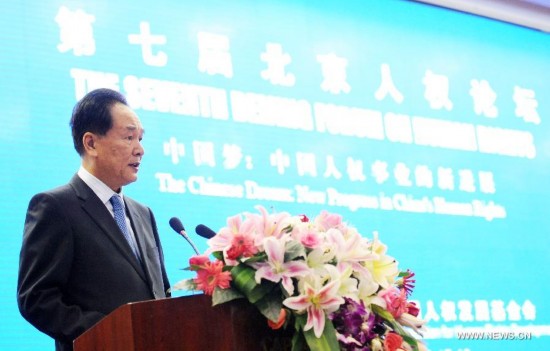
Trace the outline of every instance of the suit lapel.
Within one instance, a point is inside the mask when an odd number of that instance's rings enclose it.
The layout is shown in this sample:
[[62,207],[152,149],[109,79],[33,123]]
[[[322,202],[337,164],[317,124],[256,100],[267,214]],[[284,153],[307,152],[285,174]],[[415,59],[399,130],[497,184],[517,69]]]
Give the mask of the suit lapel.
[[139,208],[131,198],[125,197],[125,202],[127,209],[133,228],[138,244],[138,248],[142,257],[143,267],[148,277],[148,280],[153,287],[154,283],[154,280],[150,272],[151,268],[150,266],[151,262],[150,258],[147,256],[148,254],[147,250],[144,250],[144,247],[147,248],[148,239],[145,237],[145,233],[150,232],[150,219],[144,217],[145,213],[139,210]]
[[110,239],[121,254],[130,262],[132,266],[145,282],[148,281],[145,275],[144,271],[121,232],[114,219],[101,201],[95,194],[79,177],[75,175],[70,183],[75,190],[76,194],[82,201],[82,208],[101,229],[103,233]]

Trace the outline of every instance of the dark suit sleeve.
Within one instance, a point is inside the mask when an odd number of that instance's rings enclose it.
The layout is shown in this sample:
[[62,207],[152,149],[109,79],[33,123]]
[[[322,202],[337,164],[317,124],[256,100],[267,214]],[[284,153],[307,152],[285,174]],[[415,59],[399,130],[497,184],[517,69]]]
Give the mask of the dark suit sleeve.
[[54,196],[47,194],[37,194],[30,202],[25,221],[23,241],[20,257],[17,297],[21,315],[38,329],[56,339],[61,340],[71,341],[102,318],[103,314],[93,311],[84,311],[78,306],[73,304],[64,297],[63,290],[67,282],[71,270],[73,258],[74,240],[71,224],[63,209],[63,205]]

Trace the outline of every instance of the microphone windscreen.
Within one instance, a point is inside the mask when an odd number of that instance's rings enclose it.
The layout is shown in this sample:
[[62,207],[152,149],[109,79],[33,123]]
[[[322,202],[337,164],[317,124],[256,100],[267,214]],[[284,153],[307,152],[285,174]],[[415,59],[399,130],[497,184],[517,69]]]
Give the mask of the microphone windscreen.
[[175,217],[172,217],[169,221],[169,223],[172,229],[178,233],[180,233],[185,230],[183,225],[179,218]]
[[195,230],[198,235],[204,238],[209,239],[215,236],[217,234],[213,230],[206,226],[202,224],[199,224],[196,228]]

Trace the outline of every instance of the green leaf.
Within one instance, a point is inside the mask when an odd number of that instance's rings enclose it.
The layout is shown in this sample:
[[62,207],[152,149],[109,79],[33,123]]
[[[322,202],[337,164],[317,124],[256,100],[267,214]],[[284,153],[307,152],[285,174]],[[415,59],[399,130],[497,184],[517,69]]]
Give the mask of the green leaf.
[[306,252],[304,246],[299,243],[298,241],[293,240],[286,242],[285,248],[285,252],[284,261],[287,262],[293,260],[298,257],[306,257]]
[[371,304],[372,311],[386,321],[392,328],[396,333],[403,337],[403,338],[408,344],[412,346],[414,351],[418,351],[418,345],[416,339],[411,336],[395,319],[391,313],[380,306],[375,304]]
[[196,288],[196,284],[195,284],[193,279],[186,279],[178,282],[170,288],[171,291],[182,290],[187,290],[192,291],[197,290]]
[[217,259],[223,261],[223,252],[221,251],[216,251],[212,253],[212,256]]
[[406,342],[412,347],[413,351],[419,351],[418,344],[417,340],[414,338],[408,335],[399,334],[403,337],[403,338],[405,342]]
[[267,259],[267,255],[265,252],[261,252],[251,257],[248,258],[247,259],[242,261],[248,263],[246,264],[252,263],[264,261]]
[[190,265],[190,266],[184,269],[184,270],[191,271],[197,271],[203,268],[202,267],[201,265]]
[[[339,346],[336,335],[336,331],[331,321],[325,315],[325,326],[322,334],[320,338],[316,337],[312,328],[306,331],[302,331],[310,351],[328,351],[339,350]],[[297,332],[303,329],[307,321],[307,314],[297,315],[295,325]]]
[[240,264],[232,268],[231,273],[233,281],[233,284],[237,290],[244,294],[249,301],[254,304],[272,290],[275,285],[274,283],[267,281],[263,281],[262,284],[257,284],[255,281],[255,270],[250,267],[243,264]]
[[283,227],[282,232],[286,233],[290,233],[291,232],[293,228],[291,224],[287,225],[284,229]]
[[305,325],[307,321],[307,315],[305,314],[294,314],[295,316],[295,330],[297,331],[301,331]]
[[236,290],[231,288],[226,289],[222,289],[218,287],[216,287],[212,296],[212,306],[213,306],[227,302],[233,300],[240,298],[244,298],[243,294]]
[[399,334],[409,335],[401,326],[395,319],[391,313],[380,306],[379,306],[375,304],[371,304],[371,307],[374,313],[376,314],[386,321],[391,326],[393,330]]
[[305,339],[302,332],[298,331],[294,333],[292,340],[292,346],[291,351],[302,351],[306,349],[306,344]]
[[273,289],[270,293],[266,295],[255,303],[255,305],[262,314],[268,319],[275,322],[278,320],[282,306],[281,294],[280,289]]
[[380,306],[375,304],[371,304],[371,308],[373,312],[391,324],[395,324],[395,320],[391,313]]
[[306,343],[305,338],[302,331],[306,323],[307,319],[307,315],[298,315],[294,313],[293,314],[295,317],[294,326],[295,332],[292,339],[292,351],[302,351],[306,349]]

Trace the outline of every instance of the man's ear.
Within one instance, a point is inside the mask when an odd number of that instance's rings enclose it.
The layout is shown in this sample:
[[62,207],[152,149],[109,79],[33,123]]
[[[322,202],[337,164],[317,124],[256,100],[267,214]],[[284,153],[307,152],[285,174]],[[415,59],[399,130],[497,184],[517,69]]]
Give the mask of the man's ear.
[[96,147],[97,137],[96,135],[90,132],[86,132],[83,136],[82,139],[85,153],[95,156],[97,153]]

